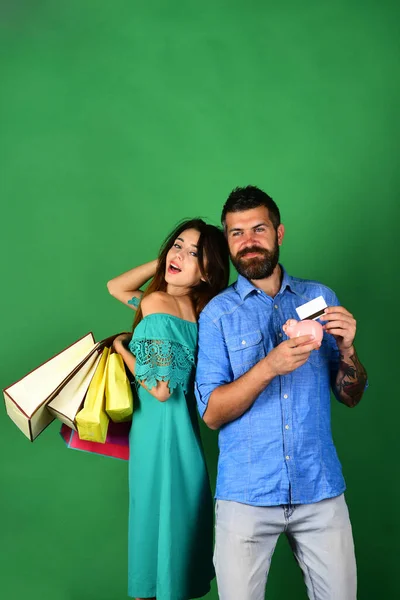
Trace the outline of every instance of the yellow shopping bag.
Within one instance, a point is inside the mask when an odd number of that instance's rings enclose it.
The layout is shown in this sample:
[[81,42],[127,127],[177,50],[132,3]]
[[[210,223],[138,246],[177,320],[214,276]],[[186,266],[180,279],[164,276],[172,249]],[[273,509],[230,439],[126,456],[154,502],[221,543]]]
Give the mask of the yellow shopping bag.
[[79,438],[83,440],[105,443],[108,429],[109,418],[105,411],[105,392],[106,372],[107,362],[110,351],[106,346],[103,351],[92,380],[89,386],[83,408],[76,416],[76,421]]
[[113,353],[108,357],[106,379],[106,412],[113,422],[120,422],[130,420],[133,410],[133,398],[131,386],[125,370],[123,359],[118,353]]

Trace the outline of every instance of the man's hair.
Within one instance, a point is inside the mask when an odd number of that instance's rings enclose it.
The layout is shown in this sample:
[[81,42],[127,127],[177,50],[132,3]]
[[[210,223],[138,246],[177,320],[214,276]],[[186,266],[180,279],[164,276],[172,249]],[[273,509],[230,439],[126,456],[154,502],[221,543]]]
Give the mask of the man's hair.
[[273,225],[276,230],[280,224],[280,212],[275,202],[267,193],[255,186],[250,185],[245,187],[236,187],[230,194],[222,209],[221,221],[226,231],[226,213],[240,212],[259,207],[260,206],[264,206],[268,209],[270,218]]

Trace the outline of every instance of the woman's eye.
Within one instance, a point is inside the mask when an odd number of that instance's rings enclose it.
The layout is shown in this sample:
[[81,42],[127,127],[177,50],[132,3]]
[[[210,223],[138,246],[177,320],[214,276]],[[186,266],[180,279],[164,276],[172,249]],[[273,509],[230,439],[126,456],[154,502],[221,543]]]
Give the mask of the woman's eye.
[[178,243],[174,243],[174,247],[180,249],[181,247]]
[[196,252],[192,251],[194,252],[190,252],[191,255],[195,257],[199,256],[198,255],[197,252]]

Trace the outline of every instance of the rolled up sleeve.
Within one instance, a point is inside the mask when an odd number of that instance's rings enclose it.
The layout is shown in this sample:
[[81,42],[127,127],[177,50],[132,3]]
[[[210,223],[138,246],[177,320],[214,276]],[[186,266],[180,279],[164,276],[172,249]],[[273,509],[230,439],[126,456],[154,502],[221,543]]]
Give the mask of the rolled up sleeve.
[[199,414],[203,418],[210,397],[213,391],[220,386],[234,381],[224,337],[217,323],[215,322],[203,312],[200,316],[199,323],[198,358],[196,373],[195,388],[195,392]]

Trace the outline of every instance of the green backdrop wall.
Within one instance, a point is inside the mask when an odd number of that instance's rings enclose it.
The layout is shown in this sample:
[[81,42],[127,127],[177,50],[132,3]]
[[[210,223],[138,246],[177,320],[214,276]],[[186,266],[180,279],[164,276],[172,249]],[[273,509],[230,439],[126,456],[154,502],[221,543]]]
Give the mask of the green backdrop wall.
[[[399,531],[398,432],[400,413],[395,381],[398,327],[396,309],[400,175],[398,167],[399,112],[399,4],[388,0],[284,1],[279,3],[259,0],[148,1],[16,0],[0,4],[1,230],[1,333],[0,386],[5,387],[91,329],[98,339],[129,326],[133,314],[108,295],[105,281],[136,264],[153,258],[163,237],[181,217],[202,216],[217,224],[224,199],[235,185],[257,184],[271,194],[280,205],[287,230],[282,259],[289,273],[328,283],[358,319],[357,348],[369,372],[370,388],[361,405],[353,411],[333,402],[333,432],[345,473],[358,559],[360,600],[399,597],[397,556]],[[127,463],[66,450],[53,423],[32,445],[2,411],[0,415],[1,494],[1,596],[8,599],[121,600],[126,597]],[[271,599],[306,598],[302,578],[284,538],[280,540],[273,562],[266,596]],[[201,428],[213,485],[216,471],[216,433]],[[215,586],[207,598],[217,599]]]

